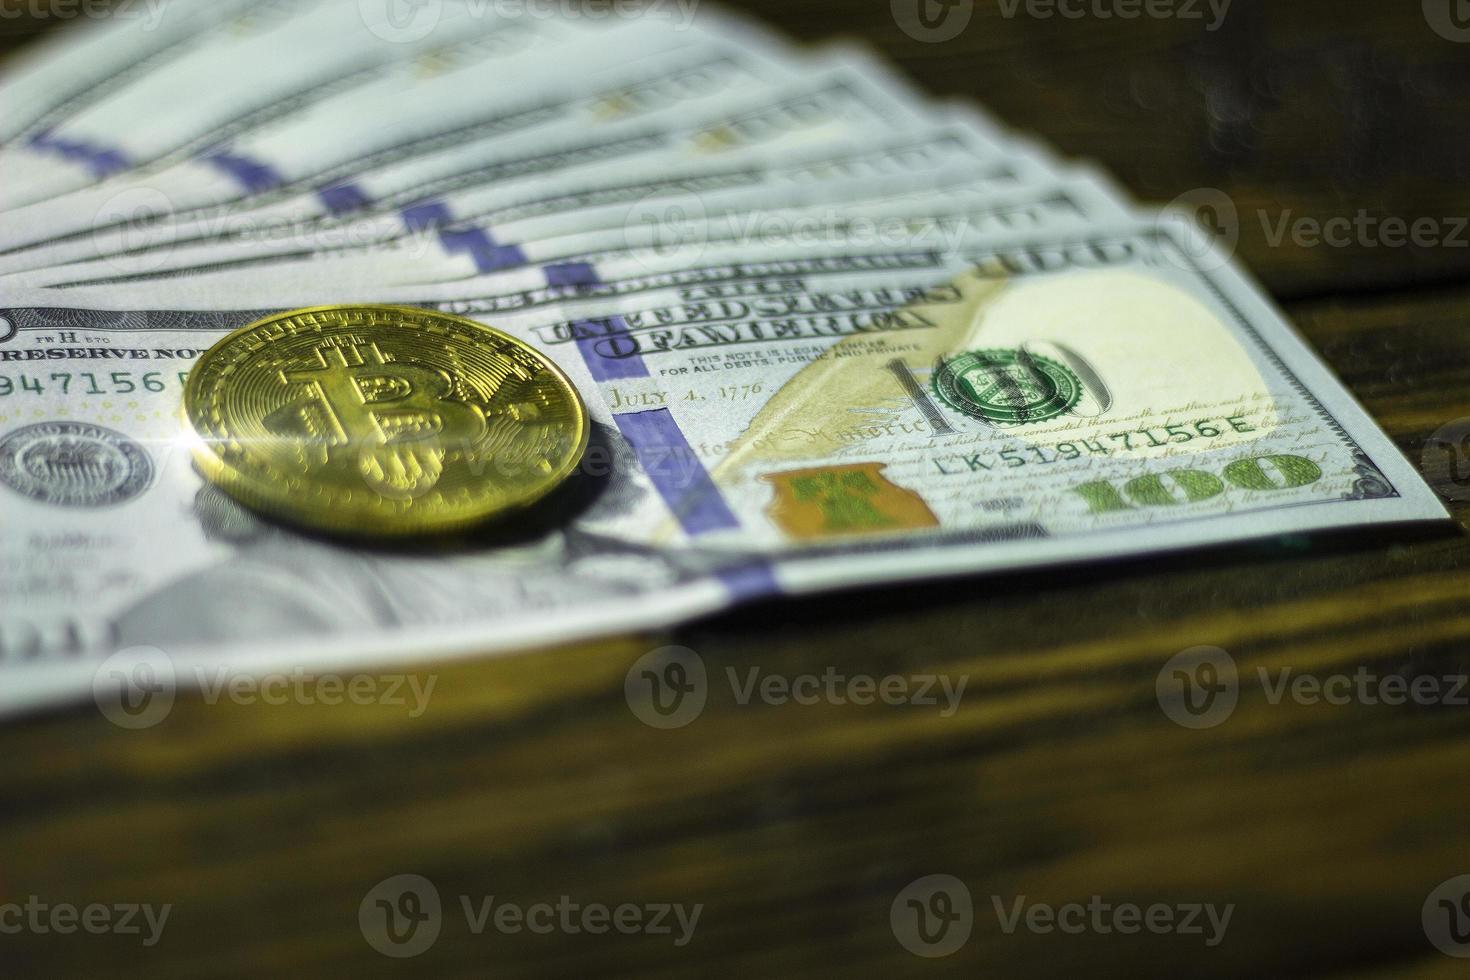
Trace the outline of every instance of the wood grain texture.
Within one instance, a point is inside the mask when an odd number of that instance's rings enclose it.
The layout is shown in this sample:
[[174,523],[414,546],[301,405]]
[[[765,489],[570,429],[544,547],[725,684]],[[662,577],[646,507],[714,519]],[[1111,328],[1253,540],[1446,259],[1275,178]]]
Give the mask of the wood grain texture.
[[[658,636],[422,669],[438,678],[429,712],[409,719],[402,708],[250,707],[183,700],[161,727],[125,733],[82,708],[0,728],[0,900],[173,903],[163,942],[147,950],[131,937],[0,935],[0,969],[6,976],[443,975],[529,977],[822,975],[1459,977],[1465,967],[1431,948],[1420,925],[1421,904],[1437,883],[1470,870],[1469,708],[1270,704],[1257,669],[1437,676],[1470,673],[1470,504],[1453,505],[1460,528],[1288,540],[1073,569],[981,577],[753,606]],[[978,0],[970,29],[947,44],[923,45],[900,32],[883,0],[790,4],[761,0],[743,5],[802,38],[854,34],[883,49],[933,94],[977,97],[1013,126],[1038,132],[1069,154],[1098,157],[1142,197],[1164,201],[1197,186],[1223,188],[1243,212],[1241,255],[1411,460],[1440,425],[1470,415],[1470,249],[1271,247],[1253,212],[1450,218],[1470,213],[1470,51],[1429,31],[1417,4],[1236,2],[1219,32],[1185,21],[1036,20]],[[666,936],[470,934],[455,897],[494,895],[505,902],[704,903],[695,941],[678,950]],[[1234,903],[1226,941],[1208,950],[1199,936],[1004,934],[990,904],[1032,900]],[[942,674],[969,679],[960,709],[737,704],[722,674],[760,668],[785,673]],[[670,641],[696,649],[719,680],[700,719],[680,731],[655,731],[635,719],[622,696],[625,673],[643,652]],[[430,877],[447,903],[445,930],[428,954],[399,963],[371,951],[357,928],[357,905],[376,881],[408,871]],[[959,876],[975,898],[978,924],[967,946],[947,960],[920,960],[899,947],[889,927],[889,904],[906,883],[933,872]],[[1204,643],[1229,650],[1243,677],[1239,708],[1217,729],[1185,731],[1159,711],[1154,680],[1171,654]]]

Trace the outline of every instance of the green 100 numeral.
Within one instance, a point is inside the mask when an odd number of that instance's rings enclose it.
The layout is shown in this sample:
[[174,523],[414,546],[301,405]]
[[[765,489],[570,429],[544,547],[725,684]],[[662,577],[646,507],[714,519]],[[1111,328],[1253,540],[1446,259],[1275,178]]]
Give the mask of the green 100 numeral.
[[1273,454],[1239,459],[1225,466],[1219,475],[1199,469],[1179,468],[1155,474],[1145,474],[1128,481],[1120,489],[1109,481],[1096,481],[1072,488],[1088,503],[1091,513],[1098,514],[1129,510],[1138,507],[1166,506],[1203,501],[1222,494],[1228,485],[1251,491],[1274,491],[1292,489],[1315,483],[1323,475],[1320,466],[1300,456]]

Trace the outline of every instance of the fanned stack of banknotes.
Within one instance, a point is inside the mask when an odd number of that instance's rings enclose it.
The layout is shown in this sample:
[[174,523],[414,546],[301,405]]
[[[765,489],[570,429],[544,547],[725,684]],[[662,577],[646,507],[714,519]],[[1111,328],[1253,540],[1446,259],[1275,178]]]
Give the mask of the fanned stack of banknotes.
[[[1061,161],[970,107],[929,102],[874,57],[845,45],[800,49],[731,14],[692,4],[586,10],[451,1],[410,6],[354,0],[180,0],[62,32],[2,67],[0,102],[0,709],[87,695],[99,664],[132,650],[246,671],[324,669],[499,651],[663,626],[743,601],[880,583],[917,590],[934,577],[1125,556],[1315,529],[1444,518],[1443,508],[1408,463],[1254,286],[1189,222],[1138,210],[1098,172]],[[225,336],[284,311],[349,304],[408,307],[489,324],[555,365],[585,401],[587,445],[565,485],[535,506],[457,535],[385,546],[304,531],[261,514],[201,472],[181,407],[191,367]],[[530,395],[510,406],[441,365],[430,372],[364,336],[307,352],[367,428],[338,447],[318,439],[297,454],[303,472],[374,440],[364,491],[415,498],[435,477],[434,421],[456,414],[543,425]],[[299,386],[272,424],[320,435],[345,417],[318,384]],[[307,369],[280,364],[281,386]]]

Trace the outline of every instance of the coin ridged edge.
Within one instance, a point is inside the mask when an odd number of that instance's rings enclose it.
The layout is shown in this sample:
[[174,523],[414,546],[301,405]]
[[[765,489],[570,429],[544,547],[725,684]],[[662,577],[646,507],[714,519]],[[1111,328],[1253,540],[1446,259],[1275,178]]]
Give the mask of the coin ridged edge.
[[[422,307],[387,304],[328,304],[280,311],[247,323],[217,340],[195,362],[186,381],[180,407],[181,418],[191,442],[192,457],[206,480],[246,507],[293,526],[331,534],[381,539],[454,533],[525,511],[561,487],[580,465],[590,440],[590,418],[583,395],[561,367],[531,344],[497,328],[469,318]],[[214,444],[225,441],[206,436],[195,421],[203,400],[201,374],[196,369],[209,354],[270,323],[292,317],[340,311],[355,311],[440,317],[480,331],[488,332],[533,352],[553,376],[560,380],[571,394],[579,426],[578,441],[564,464],[548,475],[544,487],[521,498],[450,519],[398,519],[390,526],[365,527],[353,522],[312,519],[283,505],[276,497],[254,490],[254,481],[244,476],[215,452]]]

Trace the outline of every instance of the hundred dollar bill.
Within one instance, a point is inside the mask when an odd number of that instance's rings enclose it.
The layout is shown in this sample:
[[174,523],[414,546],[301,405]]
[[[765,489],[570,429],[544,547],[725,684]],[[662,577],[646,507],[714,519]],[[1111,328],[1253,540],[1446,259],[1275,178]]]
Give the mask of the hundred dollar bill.
[[321,276],[346,292],[437,283],[464,283],[474,290],[493,284],[498,273],[577,262],[601,262],[620,254],[651,254],[663,265],[673,255],[696,262],[707,246],[768,246],[799,241],[811,246],[954,244],[968,236],[1002,231],[1021,232],[1119,218],[1127,211],[1093,176],[996,191],[988,179],[957,171],[934,174],[934,189],[882,197],[863,181],[835,180],[809,203],[795,201],[786,207],[756,207],[757,202],[771,202],[774,196],[764,188],[708,192],[646,198],[618,209],[616,225],[509,243],[498,235],[494,263],[486,262],[483,253],[460,247],[470,236],[491,238],[490,230],[464,223],[357,249],[315,252],[291,261],[204,263],[192,268],[118,275],[112,260],[73,265],[15,278],[59,289],[194,276],[227,289],[239,282],[249,289],[278,288],[291,295],[318,289]]
[[[484,233],[499,242],[518,245],[625,227],[643,220],[646,209],[672,214],[687,206],[689,218],[863,201],[924,193],[928,188],[960,188],[969,199],[1052,185],[1062,178],[1064,168],[1045,151],[1005,135],[991,120],[972,112],[951,110],[927,115],[924,123],[897,133],[869,133],[824,140],[803,135],[799,146],[788,146],[784,139],[762,140],[753,137],[763,131],[779,137],[784,128],[813,128],[771,125],[781,116],[747,104],[736,113],[703,122],[694,132],[719,132],[717,141],[695,137],[694,142],[718,146],[718,151],[692,155],[678,166],[660,165],[652,178],[629,179],[625,168],[596,168],[574,175],[572,187],[535,191],[520,199],[485,207],[459,207],[439,229],[443,238]],[[742,115],[743,140],[732,140],[728,134]]]
[[[730,98],[721,97],[684,115],[677,108],[649,122],[635,119],[592,140],[586,138],[515,147],[450,173],[424,173],[417,162],[378,178],[377,217],[366,217],[353,225],[360,234],[377,222],[384,236],[420,226],[426,212],[440,224],[562,190],[565,181],[625,178],[629,174],[673,173],[703,161],[765,160],[839,140],[877,139],[927,124],[928,116],[918,99],[900,81],[845,53],[814,60],[801,75]],[[999,156],[1003,147],[992,138],[990,155]]]
[[[0,150],[0,168],[9,179],[0,191],[0,202],[8,211],[63,195],[133,168],[152,166],[224,144],[231,137],[341,89],[353,90],[371,82],[385,64],[450,40],[497,33],[493,17],[446,16],[431,35],[411,45],[388,43],[381,35],[386,13],[343,0],[306,0],[252,6],[241,15],[191,40],[186,51],[110,92],[24,143]],[[519,32],[544,36],[553,22],[531,22]],[[212,159],[223,170],[230,161],[217,153]],[[12,248],[13,238],[0,239]]]
[[47,37],[8,59],[0,75],[0,102],[6,109],[0,116],[0,145],[54,129],[64,119],[187,51],[199,37],[224,22],[277,0],[133,0],[115,5],[105,18],[96,19]]
[[[459,226],[439,230],[432,241],[419,237],[393,240],[387,247],[314,253],[299,260],[265,264],[248,261],[147,275],[107,276],[111,261],[64,266],[46,274],[65,278],[56,288],[77,289],[127,285],[126,296],[142,298],[152,282],[168,296],[195,296],[216,292],[296,305],[320,304],[332,297],[399,303],[521,295],[547,285],[572,267],[602,279],[659,270],[676,271],[709,258],[731,261],[748,254],[769,255],[775,250],[957,249],[967,241],[1048,229],[1078,228],[1124,217],[1130,212],[1110,183],[1100,175],[1079,171],[1071,179],[1016,188],[962,174],[938,175],[935,190],[863,199],[847,181],[841,202],[768,209],[721,209],[722,194],[693,194],[640,201],[623,210],[619,226],[476,250],[462,247],[471,236],[490,233]],[[103,277],[88,282],[88,271]]]
[[[561,42],[544,27],[529,35],[512,22],[476,41],[433,53],[429,70],[416,59],[370,84],[352,87],[233,140],[222,158],[216,150],[156,172],[126,177],[36,209],[14,236],[59,239],[55,245],[35,244],[0,255],[0,270],[19,270],[125,252],[159,251],[174,245],[322,221],[385,206],[385,198],[466,172],[505,170],[515,159],[554,159],[556,148],[603,160],[647,140],[682,108],[696,119],[702,109],[739,94],[749,99],[806,67],[777,42],[752,29],[711,17],[679,35],[642,29],[638,21],[578,36],[596,38],[595,43]],[[557,70],[561,58],[574,58],[582,70],[569,76]]]
[[[993,140],[964,119],[878,138],[836,139],[784,153],[710,154],[652,175],[589,173],[571,175],[566,187],[529,188],[518,200],[469,215],[450,215],[420,228],[383,226],[378,213],[369,214],[366,232],[356,219],[298,229],[300,198],[282,204],[282,211],[268,215],[269,207],[237,222],[222,220],[201,231],[197,241],[174,241],[174,231],[155,234],[150,226],[145,245],[121,251],[122,235],[110,236],[105,250],[118,252],[98,260],[85,260],[88,249],[72,240],[12,254],[11,258],[38,256],[40,260],[4,277],[14,286],[47,286],[177,271],[222,270],[244,263],[259,269],[276,261],[294,261],[337,251],[393,247],[400,238],[429,235],[453,253],[452,242],[485,235],[486,241],[513,245],[572,233],[624,226],[633,207],[677,206],[680,199],[722,193],[744,195],[768,207],[843,200],[843,194],[856,184],[864,194],[890,187],[943,182],[946,173],[963,171],[972,185],[1000,193],[1044,181],[1051,170],[1020,154],[996,154]],[[374,186],[369,174],[360,184]]]
[[[120,193],[173,190],[181,206],[265,192],[293,178],[292,165],[324,165],[374,149],[389,150],[442,129],[461,126],[528,85],[531,90],[553,71],[552,52],[583,58],[590,69],[615,61],[615,52],[636,57],[640,37],[666,46],[671,39],[632,21],[593,30],[575,21],[470,19],[480,32],[408,59],[383,64],[384,54],[402,53],[400,46],[378,42],[378,48],[328,44],[323,39],[355,22],[353,34],[374,38],[350,5],[318,0],[326,17],[319,31],[300,30],[298,14],[276,28],[249,36],[250,48],[237,59],[209,59],[217,72],[221,60],[234,78],[251,72],[236,60],[253,60],[260,79],[247,86],[220,86],[227,97],[174,101],[171,112],[157,108],[171,90],[209,83],[203,68],[195,63],[178,66],[183,78],[170,78],[166,71],[148,75],[133,87],[155,88],[133,112],[144,112],[148,123],[128,122],[130,115],[103,101],[67,125],[71,131],[88,127],[84,137],[68,136],[69,142],[108,147],[109,173],[84,174],[89,159],[73,153],[60,154],[81,166],[58,165],[44,144],[26,145],[11,154],[29,167],[8,203],[7,222],[0,230],[0,248],[11,250],[94,228],[98,216]],[[591,37],[603,37],[619,46],[581,44]],[[266,56],[268,51],[294,67],[284,71]],[[275,138],[281,141],[268,156],[256,151]],[[108,126],[122,126],[126,136],[100,133]],[[316,47],[337,53],[330,58],[314,55]],[[55,197],[61,183],[77,189]],[[92,187],[94,176],[114,176]],[[124,171],[145,164],[136,174]]]
[[[87,693],[100,660],[124,648],[164,661],[185,681],[196,669],[316,669],[477,653],[658,625],[751,598],[1169,550],[1284,533],[1445,518],[1445,511],[1404,458],[1275,311],[1229,263],[1171,225],[1146,222],[941,251],[788,254],[580,284],[551,305],[488,299],[435,304],[507,329],[553,358],[581,387],[594,421],[594,446],[564,497],[524,521],[422,553],[382,553],[301,536],[252,517],[197,477],[176,420],[182,380],[198,351],[259,314],[218,293],[196,309],[110,305],[105,293],[70,291],[64,308],[12,293],[0,324],[0,492],[13,519],[0,527],[0,630],[10,708]],[[436,402],[465,395],[382,384],[393,358],[366,347],[329,360],[350,377],[375,378],[383,418],[432,417]],[[333,411],[318,391],[302,389],[302,412]]]
[[[826,62],[807,73],[772,86],[756,82],[734,97],[722,86],[708,99],[712,104],[684,119],[685,110],[707,101],[698,95],[627,120],[600,125],[573,119],[560,121],[549,136],[541,129],[489,141],[498,149],[471,169],[442,174],[439,155],[404,162],[353,182],[353,198],[376,202],[370,214],[353,218],[345,225],[320,224],[263,240],[248,229],[275,228],[274,218],[299,202],[240,216],[212,230],[245,229],[234,242],[200,253],[213,243],[158,245],[101,260],[118,274],[230,264],[252,270],[274,255],[307,261],[329,243],[387,241],[432,230],[460,219],[606,182],[626,182],[629,174],[709,172],[756,164],[766,167],[839,141],[850,145],[862,137],[892,139],[892,133],[924,125],[911,103],[855,65],[843,60]],[[486,234],[439,237],[452,253],[470,255],[484,267],[515,257]],[[969,151],[999,160],[999,144],[976,129],[964,143]],[[1032,175],[1046,172],[1039,160],[1015,153],[1007,162],[1008,169]],[[24,279],[49,284],[76,278],[38,269]]]
[[[647,289],[650,282],[668,282],[694,268],[805,257],[816,251],[834,257],[898,250],[952,255],[1029,230],[1079,228],[1132,215],[1132,208],[1105,175],[1077,167],[1050,183],[1017,186],[985,177],[944,187],[929,191],[829,205],[730,213],[711,221],[702,194],[634,203],[617,228],[577,232],[517,245],[490,245],[487,232],[480,248],[465,247],[472,233],[461,225],[440,229],[438,249],[422,238],[403,242],[403,248],[384,253],[345,250],[314,253],[296,263],[240,263],[160,274],[113,277],[104,281],[58,283],[58,295],[103,298],[136,306],[166,301],[182,308],[213,304],[222,295],[241,305],[295,307],[347,302],[410,304],[474,302],[482,308],[526,313],[587,295],[595,297]],[[471,252],[468,264],[444,265],[444,255]]]
[[[277,177],[252,192],[219,175],[204,161],[189,162],[108,190],[112,194],[93,217],[92,233],[0,255],[0,270],[40,270],[50,266],[105,257],[134,265],[188,262],[185,253],[218,244],[255,256],[345,241],[343,217],[380,209],[385,197],[402,195],[406,189],[499,163],[501,172],[512,173],[509,160],[541,161],[543,170],[559,145],[582,149],[587,159],[607,159],[635,139],[657,131],[662,120],[686,119],[737,97],[747,99],[796,75],[799,63],[700,34],[670,50],[658,50],[640,57],[623,51],[610,68],[584,63],[584,71],[569,79],[557,79],[526,93],[512,87],[481,101],[482,117],[468,125],[457,125],[322,169],[300,160],[284,168],[279,148],[265,169]],[[271,136],[294,154],[315,153],[317,125],[308,117],[289,123],[295,137]],[[232,152],[261,162],[266,158],[253,149],[237,146]],[[332,152],[354,154],[352,141],[339,141]]]

